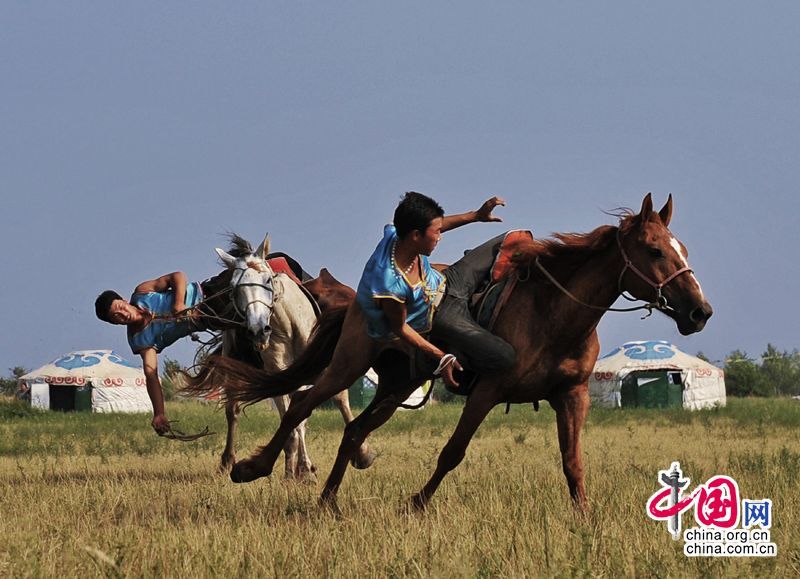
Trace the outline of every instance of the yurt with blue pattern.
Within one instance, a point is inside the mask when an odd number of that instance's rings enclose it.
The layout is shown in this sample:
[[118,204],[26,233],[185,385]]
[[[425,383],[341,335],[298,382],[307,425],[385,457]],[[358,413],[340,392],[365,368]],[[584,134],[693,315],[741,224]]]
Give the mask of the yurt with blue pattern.
[[19,378],[19,388],[27,394],[32,406],[39,408],[64,411],[83,410],[102,413],[115,412],[149,412],[152,408],[147,392],[143,369],[110,350],[83,350],[69,353]]
[[609,407],[681,407],[692,410],[726,405],[726,395],[723,370],[699,358],[686,354],[668,341],[630,341],[608,353],[597,361],[589,383],[590,397],[594,405]]

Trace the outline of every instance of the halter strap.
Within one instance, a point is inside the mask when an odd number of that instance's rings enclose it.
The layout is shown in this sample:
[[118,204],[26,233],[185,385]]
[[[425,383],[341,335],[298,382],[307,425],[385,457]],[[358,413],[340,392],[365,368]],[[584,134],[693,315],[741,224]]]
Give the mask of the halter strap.
[[625,263],[625,266],[620,276],[620,280],[628,268],[649,285],[660,292],[661,289],[678,276],[684,273],[693,271],[688,265],[676,271],[660,283],[655,282],[649,277],[638,269],[632,262],[625,251],[621,241],[620,231],[618,228],[616,237],[618,246]]
[[545,276],[551,282],[563,293],[578,304],[592,309],[617,312],[628,312],[647,309],[648,313],[645,318],[652,314],[653,309],[664,311],[674,310],[669,305],[661,289],[681,274],[693,271],[690,267],[686,266],[678,270],[659,283],[654,281],[648,276],[639,270],[632,262],[625,251],[621,241],[621,237],[619,227],[616,234],[617,244],[624,262],[624,266],[618,278],[618,289],[621,296],[630,301],[641,301],[636,298],[627,296],[622,286],[622,281],[625,274],[629,269],[646,283],[656,290],[656,301],[647,303],[637,307],[625,308],[604,307],[586,303],[575,296],[559,282],[555,278],[540,262],[539,257],[535,258],[535,265]]

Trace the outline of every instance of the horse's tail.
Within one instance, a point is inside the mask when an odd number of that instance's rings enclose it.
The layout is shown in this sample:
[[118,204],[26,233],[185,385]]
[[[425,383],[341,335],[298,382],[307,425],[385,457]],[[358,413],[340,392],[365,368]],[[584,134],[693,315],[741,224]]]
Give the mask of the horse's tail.
[[223,396],[226,401],[234,401],[247,405],[263,400],[292,393],[303,385],[312,384],[329,364],[342,330],[348,306],[340,306],[323,312],[316,324],[308,344],[299,356],[283,371],[271,373],[223,356],[211,356],[203,365],[209,368],[222,373],[225,379],[220,382],[224,392]]
[[[201,397],[207,397],[222,389],[222,376],[215,376],[213,367],[204,362],[199,365],[200,368],[197,374],[192,374],[182,369],[178,371],[184,378],[180,393]],[[217,357],[221,355],[222,351],[222,345],[220,345],[210,353],[209,357]]]

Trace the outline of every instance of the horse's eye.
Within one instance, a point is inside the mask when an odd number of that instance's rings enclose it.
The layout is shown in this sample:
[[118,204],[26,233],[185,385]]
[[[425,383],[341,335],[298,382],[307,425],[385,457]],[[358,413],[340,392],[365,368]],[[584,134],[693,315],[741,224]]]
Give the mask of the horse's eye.
[[650,256],[656,259],[660,259],[664,257],[664,253],[658,248],[653,247],[649,247],[647,252],[651,255]]

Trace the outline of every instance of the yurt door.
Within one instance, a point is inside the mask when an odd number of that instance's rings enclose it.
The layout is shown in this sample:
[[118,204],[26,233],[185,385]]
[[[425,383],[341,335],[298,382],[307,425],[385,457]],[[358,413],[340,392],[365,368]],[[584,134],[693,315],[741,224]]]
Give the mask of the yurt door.
[[650,408],[659,408],[675,406],[680,407],[682,403],[681,385],[670,382],[667,372],[635,372],[626,377],[622,389],[622,407],[636,406]]

